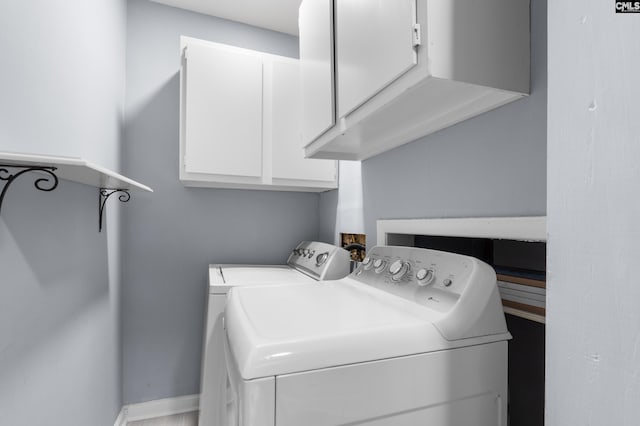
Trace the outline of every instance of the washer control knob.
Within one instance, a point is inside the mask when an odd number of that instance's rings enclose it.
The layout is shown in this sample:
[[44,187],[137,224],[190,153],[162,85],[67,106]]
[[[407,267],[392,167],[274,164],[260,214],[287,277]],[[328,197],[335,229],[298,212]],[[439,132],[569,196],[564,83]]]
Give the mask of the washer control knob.
[[409,264],[400,260],[396,260],[391,264],[389,268],[389,272],[391,273],[391,277],[393,281],[400,281],[404,275],[408,272],[409,268]]
[[316,256],[316,266],[320,266],[326,262],[329,256],[329,254],[327,251]]
[[373,265],[372,259],[368,256],[363,259],[362,263],[365,270],[370,270]]
[[386,265],[386,263],[384,260],[380,259],[376,259],[373,264],[376,273],[381,273],[384,269]]
[[416,278],[418,281],[418,285],[421,286],[426,286],[430,284],[434,279],[435,278],[435,274],[433,270],[431,269],[421,268],[423,269],[418,270],[416,274]]

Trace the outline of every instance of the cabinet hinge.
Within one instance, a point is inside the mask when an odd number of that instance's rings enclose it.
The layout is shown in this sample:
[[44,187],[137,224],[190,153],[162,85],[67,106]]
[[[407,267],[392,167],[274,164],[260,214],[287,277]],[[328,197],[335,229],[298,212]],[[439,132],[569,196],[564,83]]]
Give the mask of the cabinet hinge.
[[413,47],[420,46],[421,44],[421,26],[419,23],[415,23],[413,29]]

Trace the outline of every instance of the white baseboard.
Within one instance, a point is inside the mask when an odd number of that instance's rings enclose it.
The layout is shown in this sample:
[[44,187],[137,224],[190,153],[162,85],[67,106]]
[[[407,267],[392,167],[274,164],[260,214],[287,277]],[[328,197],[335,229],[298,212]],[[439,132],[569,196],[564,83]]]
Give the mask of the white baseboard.
[[124,405],[115,422],[113,426],[126,426],[126,422],[141,420],[190,412],[199,410],[199,394],[149,401],[143,403]]
[[126,416],[126,412],[127,412],[125,407],[122,407],[122,408],[117,417],[114,423],[114,426],[126,426],[127,421]]

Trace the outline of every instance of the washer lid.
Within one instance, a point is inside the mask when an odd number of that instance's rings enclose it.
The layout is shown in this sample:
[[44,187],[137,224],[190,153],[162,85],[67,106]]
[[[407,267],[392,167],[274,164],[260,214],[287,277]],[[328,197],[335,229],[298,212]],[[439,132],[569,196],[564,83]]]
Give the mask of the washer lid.
[[452,346],[439,333],[432,323],[442,315],[387,293],[369,287],[348,278],[342,280],[302,286],[290,285],[271,286],[267,288],[253,287],[238,287],[231,290],[227,304],[225,319],[229,342],[242,377],[248,379],[277,375],[445,349]]
[[315,282],[314,279],[286,265],[210,265],[209,273],[210,281],[210,293],[215,294],[226,294],[231,287],[242,285],[277,284]]

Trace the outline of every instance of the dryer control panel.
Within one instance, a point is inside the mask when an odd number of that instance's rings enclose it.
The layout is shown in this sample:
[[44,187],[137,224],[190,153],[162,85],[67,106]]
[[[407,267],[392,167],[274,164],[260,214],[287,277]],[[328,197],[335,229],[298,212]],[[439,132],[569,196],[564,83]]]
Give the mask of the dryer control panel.
[[303,241],[292,251],[288,259],[287,264],[300,271],[318,280],[333,280],[343,278],[349,274],[350,264],[350,253],[339,247],[326,243],[314,241]]
[[410,247],[378,246],[371,249],[367,257],[357,269],[350,275],[351,279],[402,298],[428,309],[431,316],[435,315],[440,319],[433,322],[447,340],[452,340],[506,332],[503,310],[498,292],[495,272],[492,267],[476,258],[442,251]]
[[462,294],[469,283],[472,274],[477,268],[479,260],[469,257],[441,251],[408,247],[374,247],[351,277],[366,284],[424,305],[429,296],[440,299],[444,302],[442,308],[448,307]]

